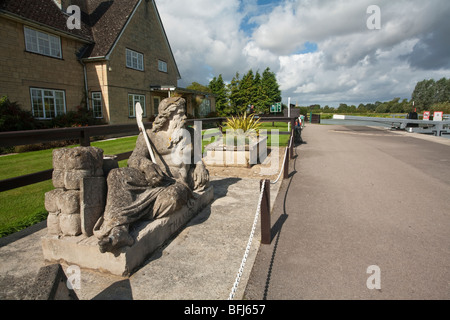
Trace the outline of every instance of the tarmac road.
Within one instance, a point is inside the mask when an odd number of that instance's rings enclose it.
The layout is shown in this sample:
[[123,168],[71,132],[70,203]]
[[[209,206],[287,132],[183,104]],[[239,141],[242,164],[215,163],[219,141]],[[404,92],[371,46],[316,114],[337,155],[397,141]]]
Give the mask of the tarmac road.
[[[406,300],[427,299],[450,299],[450,140],[446,139],[415,134],[392,132],[381,128],[308,125],[302,133],[305,143],[296,148],[297,157],[291,164],[292,178],[283,183],[276,199],[272,216],[273,241],[271,245],[261,245],[245,291],[245,299],[291,300],[368,299]],[[378,266],[378,271],[367,272],[370,266]],[[380,289],[367,287],[379,283]]]

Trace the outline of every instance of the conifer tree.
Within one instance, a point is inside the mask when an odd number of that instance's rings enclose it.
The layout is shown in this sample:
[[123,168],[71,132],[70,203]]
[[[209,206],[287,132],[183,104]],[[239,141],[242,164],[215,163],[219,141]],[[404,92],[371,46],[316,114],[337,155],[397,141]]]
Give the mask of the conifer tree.
[[231,111],[229,107],[227,95],[228,95],[226,86],[223,80],[222,74],[221,74],[217,77],[219,78],[214,77],[209,84],[209,89],[210,89],[212,93],[216,95],[216,111],[219,116],[225,116],[230,115]]

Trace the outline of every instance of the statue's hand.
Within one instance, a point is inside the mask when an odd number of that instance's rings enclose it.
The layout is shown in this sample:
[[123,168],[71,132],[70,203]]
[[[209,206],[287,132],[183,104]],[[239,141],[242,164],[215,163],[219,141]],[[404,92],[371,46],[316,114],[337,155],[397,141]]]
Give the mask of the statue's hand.
[[201,161],[196,164],[196,165],[195,169],[193,173],[194,189],[195,190],[203,188],[207,186],[209,182],[209,172]]
[[163,172],[157,164],[152,163],[148,163],[144,171],[147,182],[153,187],[156,187],[162,185],[165,176]]

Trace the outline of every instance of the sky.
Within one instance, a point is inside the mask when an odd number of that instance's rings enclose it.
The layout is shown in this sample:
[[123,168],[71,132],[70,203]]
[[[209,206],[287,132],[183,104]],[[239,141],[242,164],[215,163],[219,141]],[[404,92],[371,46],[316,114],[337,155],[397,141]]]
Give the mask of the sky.
[[[181,88],[195,82],[207,85],[211,79],[221,74],[227,83],[239,72],[241,76],[250,70],[263,72],[268,66],[276,75],[285,105],[291,98],[291,103],[305,106],[316,104],[338,107],[340,103],[355,104],[389,101],[397,97],[409,100],[417,82],[427,79],[450,78],[450,1],[445,0],[249,0],[155,0],[182,78],[178,84]],[[374,11],[373,5],[380,9]]]

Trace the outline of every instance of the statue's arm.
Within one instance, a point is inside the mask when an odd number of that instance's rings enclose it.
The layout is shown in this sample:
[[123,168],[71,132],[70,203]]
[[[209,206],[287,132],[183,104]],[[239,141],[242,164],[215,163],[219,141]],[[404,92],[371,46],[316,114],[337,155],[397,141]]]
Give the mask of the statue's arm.
[[146,179],[152,187],[160,186],[164,179],[164,174],[156,163],[155,165],[150,158],[150,154],[147,147],[145,140],[142,134],[140,134],[137,140],[135,149],[134,150],[128,161],[128,167],[134,168],[144,173],[146,177]]
[[202,161],[199,161],[195,166],[194,171],[193,169],[193,174],[192,178],[194,183],[194,190],[198,190],[203,189],[209,186],[209,181],[210,179],[209,172]]
[[[194,190],[201,190],[208,187],[210,179],[209,172],[204,164],[202,160],[200,160],[195,163],[195,156],[194,152],[192,152],[191,155],[191,175],[193,183]],[[195,133],[193,128],[186,128],[190,134],[192,143],[192,150],[195,151],[194,147],[196,142],[195,139]],[[201,151],[201,144],[200,149]]]

